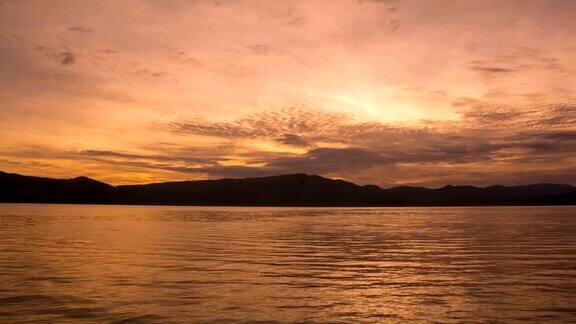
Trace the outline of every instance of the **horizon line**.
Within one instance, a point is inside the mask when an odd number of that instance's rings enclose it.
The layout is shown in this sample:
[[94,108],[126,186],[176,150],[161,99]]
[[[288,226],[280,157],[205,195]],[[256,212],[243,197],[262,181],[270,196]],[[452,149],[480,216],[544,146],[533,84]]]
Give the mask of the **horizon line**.
[[443,186],[435,187],[416,186],[406,185],[400,185],[389,187],[384,187],[374,184],[368,184],[360,185],[354,182],[339,178],[332,178],[316,174],[302,173],[292,173],[250,177],[234,178],[225,177],[221,178],[187,180],[167,181],[145,183],[127,184],[114,185],[104,181],[99,180],[95,178],[83,175],[74,177],[64,178],[41,176],[16,173],[12,172],[8,172],[0,170],[0,173],[22,176],[57,180],[73,180],[85,178],[90,180],[95,181],[114,187],[138,186],[142,186],[158,184],[191,182],[213,181],[232,180],[239,180],[258,179],[279,177],[288,176],[299,176],[318,177],[334,181],[341,181],[361,187],[371,186],[375,186],[383,190],[398,188],[421,188],[431,190],[435,190],[452,187],[462,188],[463,187],[468,187],[482,189],[494,187],[504,187],[508,188],[513,187],[519,187],[537,185],[563,185],[572,187],[576,189],[576,186],[568,183],[542,182],[521,184],[517,185],[508,185],[496,184],[484,186],[468,185],[461,184],[457,185],[451,184],[447,184]]

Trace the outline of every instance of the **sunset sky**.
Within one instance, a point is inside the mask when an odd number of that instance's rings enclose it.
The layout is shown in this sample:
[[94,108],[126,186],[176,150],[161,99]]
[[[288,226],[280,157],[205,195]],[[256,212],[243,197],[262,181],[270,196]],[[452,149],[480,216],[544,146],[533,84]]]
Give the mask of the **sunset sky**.
[[389,187],[399,185],[443,186],[447,184],[480,185],[555,182],[576,184],[576,0],[428,0],[296,0],[292,1],[160,0],[23,0],[2,0],[0,4],[0,171],[64,178],[84,175],[114,184],[306,173]]

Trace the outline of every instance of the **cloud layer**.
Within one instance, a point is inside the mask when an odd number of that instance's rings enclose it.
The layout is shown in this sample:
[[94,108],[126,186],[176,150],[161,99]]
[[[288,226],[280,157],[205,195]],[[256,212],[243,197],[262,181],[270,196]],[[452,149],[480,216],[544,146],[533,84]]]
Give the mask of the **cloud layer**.
[[6,171],[66,177],[84,174],[114,183],[253,176],[305,172],[382,185],[511,184],[546,181],[576,183],[573,174],[576,167],[576,24],[571,13],[576,10],[576,2],[563,0],[425,1],[300,0],[277,2],[253,0],[231,1],[96,1],[54,0],[56,1],[0,2],[0,138],[0,168]]

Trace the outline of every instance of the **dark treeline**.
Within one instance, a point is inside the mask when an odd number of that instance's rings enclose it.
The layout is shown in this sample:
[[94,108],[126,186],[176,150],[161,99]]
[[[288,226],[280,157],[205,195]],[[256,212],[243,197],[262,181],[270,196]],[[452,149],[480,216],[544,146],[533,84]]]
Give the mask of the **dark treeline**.
[[114,186],[85,177],[79,177],[71,179],[60,179],[26,176],[0,172],[0,202],[63,203],[102,204],[184,205],[257,206],[447,206],[502,205],[569,205],[576,204],[576,187],[563,184],[538,184],[519,186],[492,186],[483,188],[471,186],[447,186],[435,189],[402,186],[386,189],[373,185],[360,186],[346,181],[330,179],[314,175],[294,174],[256,178],[189,181],[158,183],[142,185],[132,185]]

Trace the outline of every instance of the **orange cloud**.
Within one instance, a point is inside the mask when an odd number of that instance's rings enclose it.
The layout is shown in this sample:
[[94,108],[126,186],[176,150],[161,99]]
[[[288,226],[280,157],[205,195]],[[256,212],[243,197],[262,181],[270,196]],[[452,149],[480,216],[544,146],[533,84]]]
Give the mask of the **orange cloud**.
[[80,2],[72,0],[0,3],[0,138],[0,168],[6,171],[55,176],[87,175],[118,184],[160,180],[302,172],[317,173],[358,181],[390,185],[403,183],[435,185],[451,182],[478,184],[559,181],[576,183],[569,175],[575,166],[573,146],[576,121],[576,43],[573,1],[554,0],[502,1],[415,1],[299,0],[283,2],[257,1],[114,1]]

